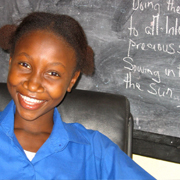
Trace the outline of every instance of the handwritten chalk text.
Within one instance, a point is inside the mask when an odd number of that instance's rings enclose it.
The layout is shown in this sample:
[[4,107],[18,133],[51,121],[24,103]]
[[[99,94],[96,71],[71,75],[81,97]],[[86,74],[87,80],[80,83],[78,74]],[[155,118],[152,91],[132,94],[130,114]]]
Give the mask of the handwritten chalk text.
[[158,3],[154,3],[151,1],[147,2],[143,2],[141,1],[140,3],[140,0],[133,0],[133,5],[132,9],[134,10],[138,10],[138,9],[142,11],[143,11],[148,8],[152,8],[153,10],[157,11],[157,14],[160,14],[160,4]]
[[170,11],[175,13],[180,14],[180,6],[175,7],[174,4],[174,0],[168,0],[167,5],[167,11]]
[[129,39],[128,54],[128,58],[130,55],[131,51],[135,49],[136,50],[140,50],[145,51],[152,50],[156,52],[161,52],[166,53],[172,55],[172,54],[176,54],[176,53],[180,54],[180,51],[177,51],[180,50],[180,45],[178,46],[178,50],[177,49],[174,43],[167,44],[163,44],[157,43],[159,44],[146,43],[142,43],[144,42],[138,43],[136,42],[131,39]]

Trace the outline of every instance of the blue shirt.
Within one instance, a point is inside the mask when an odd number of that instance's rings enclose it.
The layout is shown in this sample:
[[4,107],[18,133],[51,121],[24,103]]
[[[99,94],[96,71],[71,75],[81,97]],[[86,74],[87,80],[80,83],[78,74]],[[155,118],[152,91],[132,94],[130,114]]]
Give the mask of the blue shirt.
[[14,133],[14,120],[15,106],[12,100],[1,114],[0,112],[0,179],[14,179],[35,180],[44,179],[48,180],[53,179],[57,180],[60,179],[74,179],[78,180],[83,179],[124,179],[149,180],[154,178],[147,173],[122,151],[120,150],[118,146],[108,139],[107,137],[96,131],[86,129],[81,125],[77,123],[67,124],[62,121],[57,109],[54,112],[54,126],[51,135],[38,151],[32,161],[29,161],[17,140]]

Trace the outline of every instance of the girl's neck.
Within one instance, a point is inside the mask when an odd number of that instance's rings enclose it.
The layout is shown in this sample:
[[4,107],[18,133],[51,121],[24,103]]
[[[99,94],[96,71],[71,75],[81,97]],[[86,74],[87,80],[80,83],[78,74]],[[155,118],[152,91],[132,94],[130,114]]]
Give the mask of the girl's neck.
[[53,125],[53,112],[50,112],[32,121],[28,121],[20,117],[18,113],[16,111],[15,117],[14,128],[14,132],[16,136],[16,137],[23,149],[29,151],[33,152],[37,152],[39,148],[43,145],[50,135],[52,131]]
[[21,129],[27,132],[32,133],[51,133],[53,126],[53,115],[54,111],[55,110],[51,111],[41,116],[34,120],[32,120],[30,121],[22,118],[16,110],[16,112],[15,114],[14,129]]

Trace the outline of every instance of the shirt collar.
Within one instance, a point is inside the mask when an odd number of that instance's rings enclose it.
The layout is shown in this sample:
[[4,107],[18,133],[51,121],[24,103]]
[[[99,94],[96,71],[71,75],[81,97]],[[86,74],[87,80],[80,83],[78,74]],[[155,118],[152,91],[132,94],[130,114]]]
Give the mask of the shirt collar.
[[[77,128],[72,125],[74,124],[68,124],[64,122],[62,122],[62,120],[58,111],[57,108],[55,108],[54,113],[54,124],[53,129],[49,138],[53,143],[56,146],[63,146],[63,144],[67,144],[69,140],[70,141],[75,143],[86,144],[90,144],[88,140],[81,134]],[[6,107],[1,113],[0,116],[0,124],[8,136],[13,137],[14,135],[14,116],[16,109],[16,107],[13,100],[11,100],[9,104]]]
[[13,137],[14,135],[14,116],[16,108],[13,100],[11,100],[9,104],[8,104],[4,110],[4,111],[1,112],[0,117],[0,124],[4,130],[4,132],[5,132],[7,136]]
[[83,136],[75,126],[73,126],[73,123],[67,123],[63,122],[59,113],[57,109],[58,108],[55,108],[54,113],[54,123],[53,130],[50,136],[50,138],[56,138],[56,137],[61,140],[61,143],[64,139],[64,141],[68,141],[67,140],[75,143],[84,144],[90,144],[88,140]]

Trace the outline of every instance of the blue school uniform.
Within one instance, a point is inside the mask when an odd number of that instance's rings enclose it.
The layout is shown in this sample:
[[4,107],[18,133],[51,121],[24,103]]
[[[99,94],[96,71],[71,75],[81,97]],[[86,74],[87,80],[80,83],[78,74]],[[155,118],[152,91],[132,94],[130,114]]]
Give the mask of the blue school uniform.
[[5,109],[5,110],[0,113],[0,179],[17,179],[35,180],[44,179],[48,180],[53,179],[59,180],[72,179],[109,179],[148,180],[155,179],[145,171],[123,152],[119,148],[119,147],[106,137],[97,131],[89,130],[85,129],[82,125],[75,123],[69,124],[62,122],[60,115],[57,109],[54,110],[54,126],[51,135],[37,152],[31,162],[26,156],[21,146],[18,142],[14,133],[14,115],[16,107],[12,100]]

